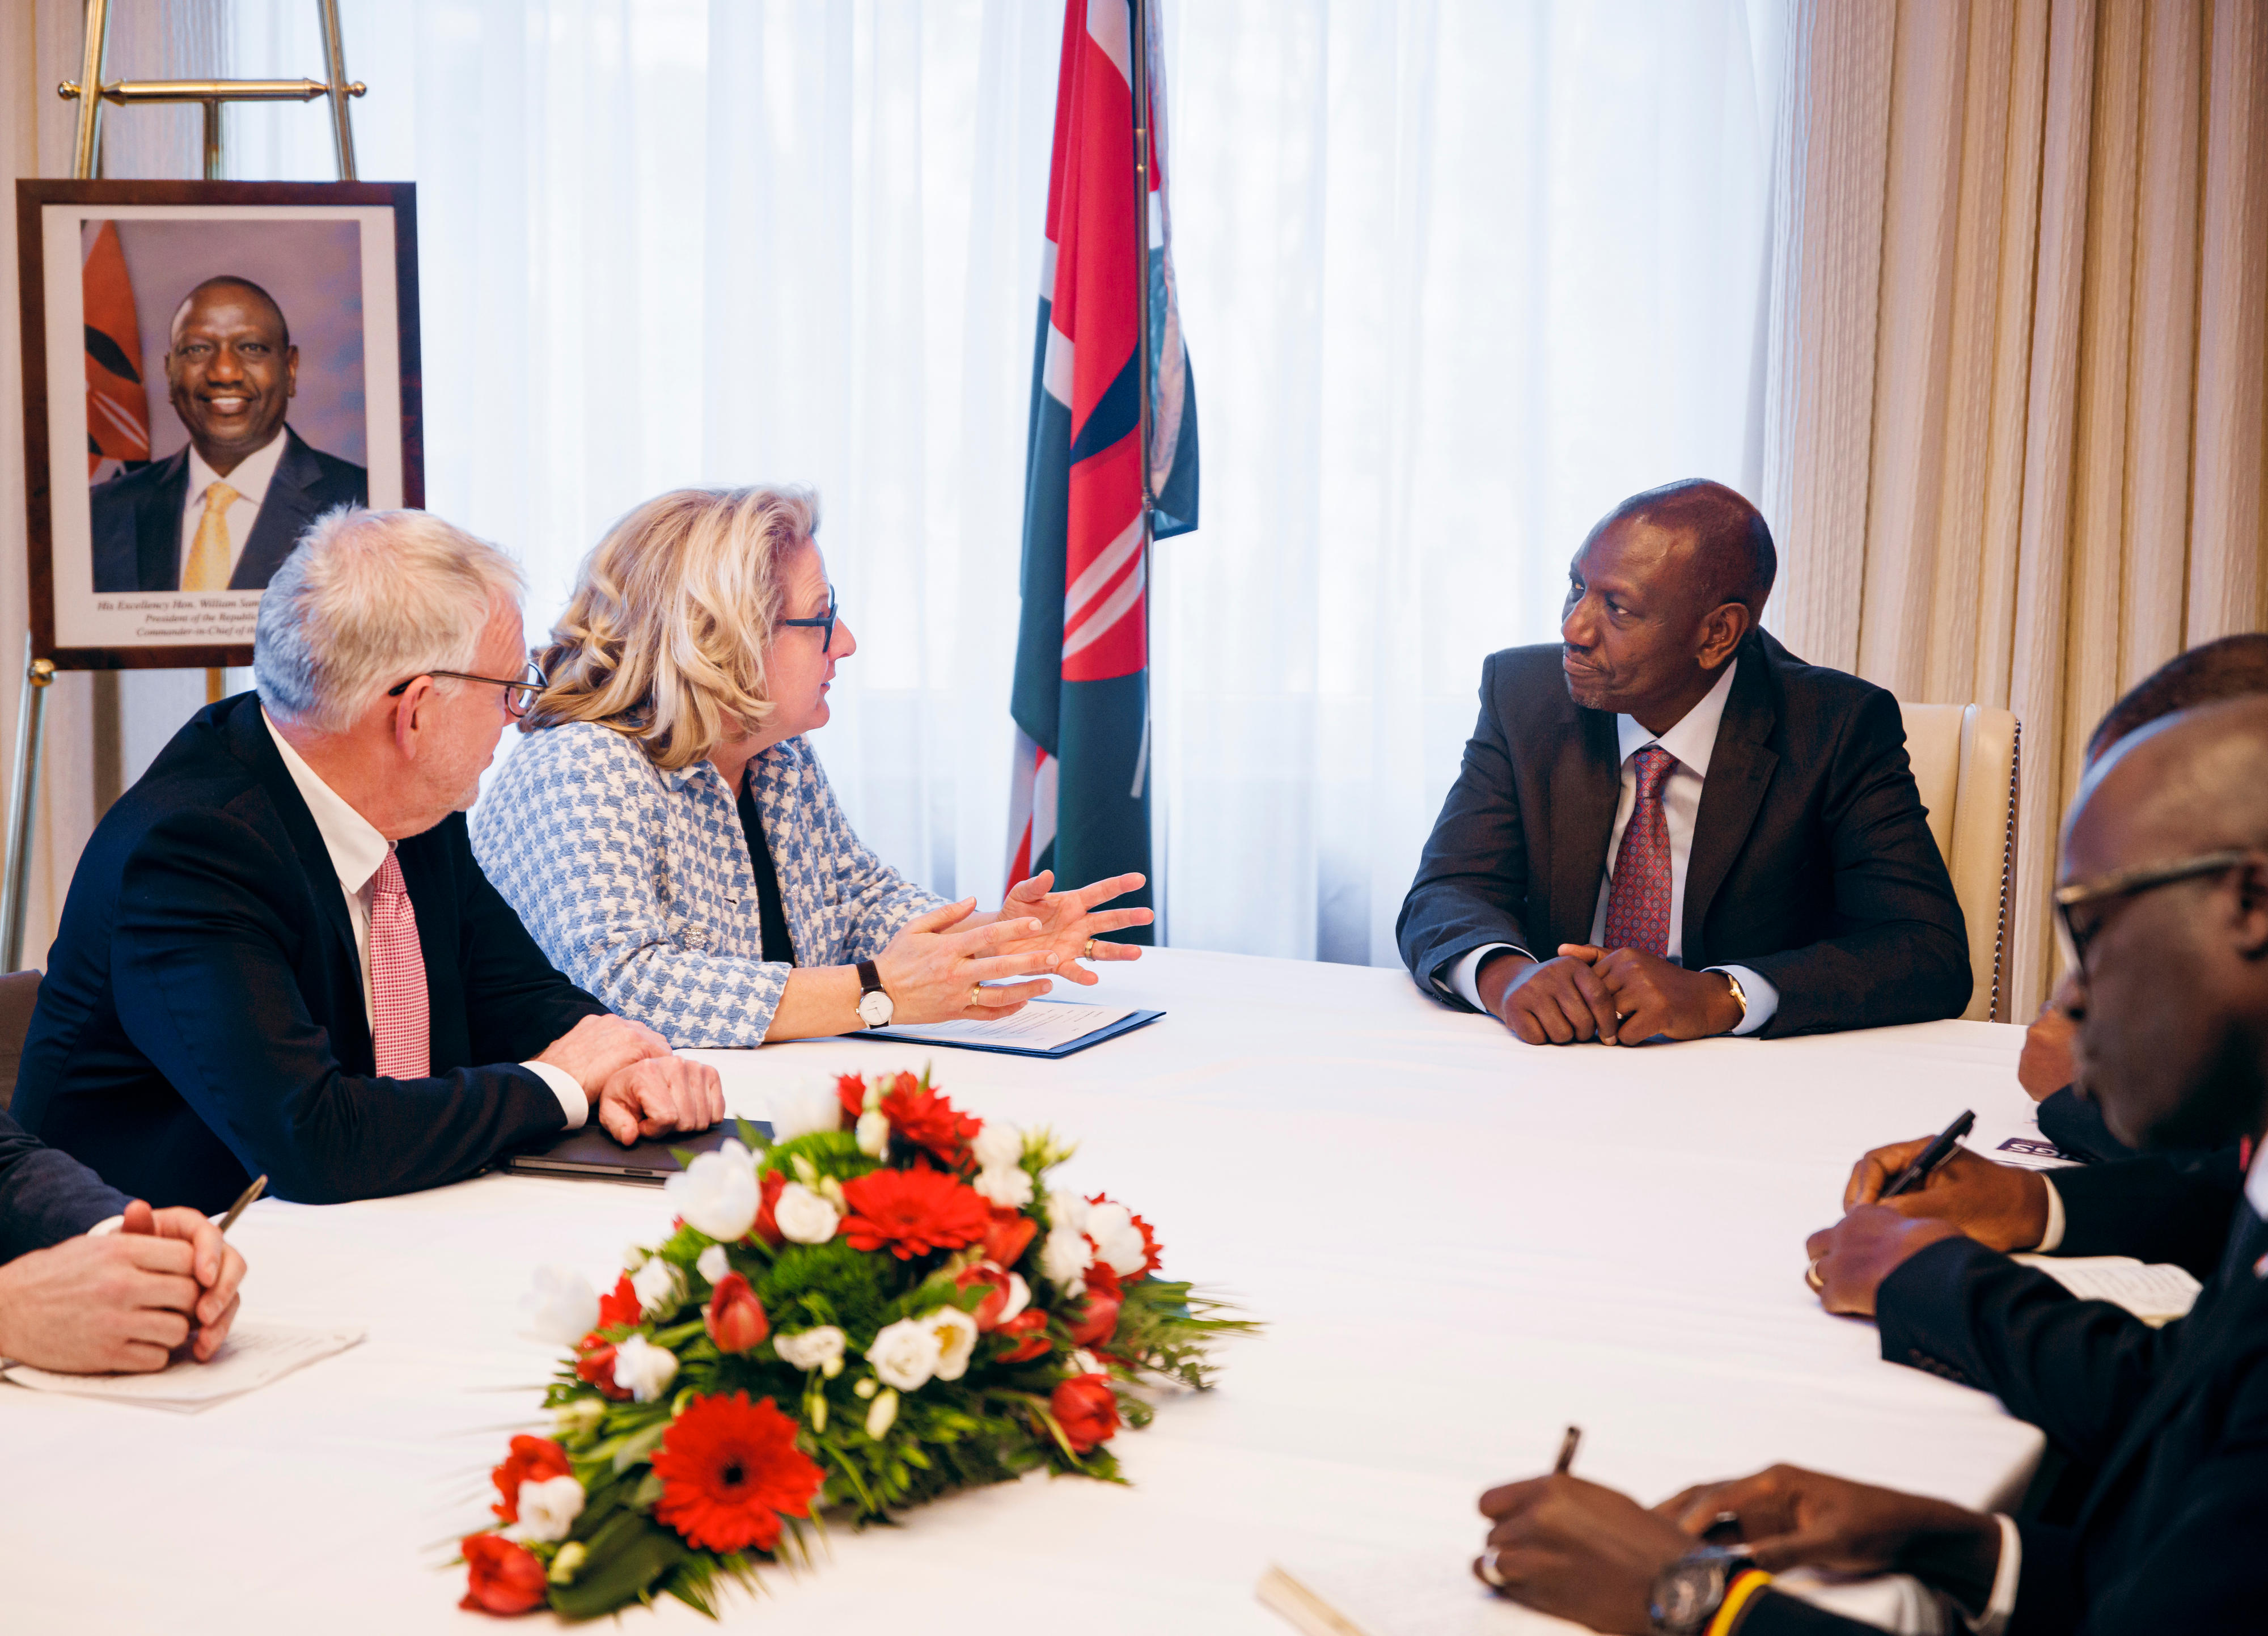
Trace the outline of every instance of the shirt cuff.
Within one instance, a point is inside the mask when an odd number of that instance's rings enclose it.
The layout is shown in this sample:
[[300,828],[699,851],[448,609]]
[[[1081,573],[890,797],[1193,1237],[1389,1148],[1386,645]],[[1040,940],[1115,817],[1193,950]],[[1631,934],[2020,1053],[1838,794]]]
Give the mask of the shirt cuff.
[[1977,1636],[2002,1636],[2014,1615],[2020,1574],[2021,1544],[2020,1530],[2009,1515],[1995,1513],[1994,1519],[2001,1531],[2001,1547],[1992,1588],[1984,1610],[1975,1617],[1963,1615],[1968,1629]]
[[104,1236],[116,1234],[122,1229],[123,1219],[122,1213],[107,1219],[93,1225],[86,1230],[85,1236]]
[[578,1130],[586,1124],[589,1115],[589,1102],[578,1082],[562,1068],[547,1063],[530,1061],[519,1065],[539,1076],[554,1093],[559,1102],[569,1130]]
[[1492,954],[1500,952],[1525,954],[1525,951],[1513,945],[1499,942],[1483,946],[1469,952],[1457,962],[1450,972],[1447,988],[1476,1009],[1485,1012],[1486,1008],[1477,994],[1476,979],[1478,967]]
[[2031,1253],[2046,1254],[2054,1252],[2060,1245],[2066,1232],[2066,1216],[2058,1192],[2052,1181],[2043,1175],[2047,1191],[2047,1217],[2046,1225],[2039,1242],[2033,1249]]
[[1777,1011],[1779,996],[1776,986],[1751,969],[1737,965],[1712,966],[1703,969],[1724,972],[1737,981],[1746,999],[1746,1013],[1742,1021],[1731,1033],[1734,1035],[1752,1035],[1766,1026]]

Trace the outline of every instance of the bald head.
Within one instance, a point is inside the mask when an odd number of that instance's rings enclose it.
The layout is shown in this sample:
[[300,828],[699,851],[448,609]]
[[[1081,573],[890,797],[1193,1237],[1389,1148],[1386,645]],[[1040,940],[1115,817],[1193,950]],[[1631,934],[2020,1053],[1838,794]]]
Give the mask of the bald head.
[[247,278],[232,275],[222,275],[207,279],[189,291],[176,308],[170,328],[169,340],[178,342],[185,321],[193,313],[219,299],[240,302],[259,313],[272,324],[275,344],[279,350],[290,346],[288,322],[279,305],[263,287]]
[[2090,768],[2073,803],[2066,835],[2076,840],[2083,826],[2118,843],[2123,860],[2104,866],[2116,868],[2233,847],[2268,847],[2268,695],[2251,694],[2213,702],[2159,718],[2113,743]]
[[1719,482],[1687,478],[1634,495],[1617,505],[1593,531],[1594,535],[1612,524],[1631,520],[1687,535],[1695,591],[1708,606],[1737,601],[1760,615],[1777,577],[1777,554],[1770,531],[1761,513],[1742,495]]

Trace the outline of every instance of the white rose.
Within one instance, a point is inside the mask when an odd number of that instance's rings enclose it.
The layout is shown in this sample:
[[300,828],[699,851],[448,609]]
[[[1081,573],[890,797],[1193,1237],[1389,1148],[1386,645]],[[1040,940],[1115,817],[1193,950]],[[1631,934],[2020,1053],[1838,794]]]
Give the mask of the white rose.
[[1075,1193],[1054,1189],[1047,1196],[1048,1216],[1052,1228],[1084,1231],[1089,1206],[1085,1198]]
[[682,1274],[671,1262],[656,1256],[631,1275],[631,1283],[644,1316],[663,1315],[682,1303],[686,1292]]
[[598,1326],[598,1297],[588,1279],[571,1268],[549,1264],[535,1270],[531,1290],[522,1299],[522,1307],[531,1311],[533,1330],[546,1340],[570,1346]]
[[1028,1286],[1020,1274],[1012,1272],[1008,1274],[1009,1287],[1006,1300],[996,1323],[1005,1323],[1017,1317],[1029,1306],[1030,1292]]
[[879,1440],[888,1431],[897,1417],[899,1406],[899,1396],[895,1390],[884,1390],[875,1397],[865,1419],[865,1428],[869,1437]]
[[730,1262],[723,1244],[711,1244],[702,1252],[696,1262],[696,1271],[713,1286],[717,1285],[731,1271]]
[[824,1326],[797,1333],[775,1336],[774,1342],[777,1354],[789,1367],[803,1370],[820,1369],[830,1379],[840,1372],[847,1338],[841,1328]]
[[827,1242],[836,1234],[842,1218],[837,1209],[818,1192],[798,1183],[788,1183],[774,1204],[774,1220],[784,1238],[795,1243],[815,1244]]
[[988,1119],[969,1146],[979,1168],[985,1169],[1020,1168],[1024,1146],[1023,1135],[1019,1128],[1003,1121]]
[[973,1315],[956,1308],[943,1308],[929,1315],[923,1321],[939,1342],[939,1355],[935,1367],[936,1378],[948,1382],[961,1379],[971,1359],[979,1331]]
[[941,1355],[942,1345],[939,1336],[922,1320],[906,1319],[890,1324],[880,1331],[865,1355],[883,1384],[902,1390],[918,1389],[934,1375]]
[[842,1111],[838,1096],[831,1087],[782,1094],[773,1102],[769,1117],[775,1142],[784,1143],[806,1134],[839,1130]]
[[642,1335],[633,1334],[618,1345],[614,1367],[615,1385],[630,1391],[637,1402],[653,1402],[666,1393],[678,1371],[678,1360],[668,1349],[653,1345]]
[[1032,1201],[1035,1194],[1035,1184],[1029,1174],[1019,1166],[982,1168],[971,1185],[983,1197],[996,1206],[1020,1210]]
[[573,1523],[583,1511],[586,1498],[581,1484],[571,1475],[561,1475],[542,1481],[525,1480],[520,1485],[517,1502],[519,1534],[523,1540],[552,1544],[565,1539]]
[[1076,1296],[1085,1290],[1083,1273],[1094,1257],[1091,1245],[1084,1234],[1074,1229],[1058,1227],[1050,1232],[1041,1248],[1041,1271],[1065,1296]]
[[887,1152],[891,1128],[888,1117],[878,1109],[871,1109],[859,1116],[855,1130],[856,1141],[859,1150],[873,1158],[882,1159]]
[[1084,1230],[1097,1247],[1098,1256],[1123,1278],[1141,1271],[1147,1259],[1142,1234],[1133,1223],[1130,1212],[1123,1205],[1108,1203],[1090,1207]]
[[1092,1352],[1082,1348],[1074,1352],[1070,1361],[1070,1367],[1073,1374],[1107,1374],[1106,1368]]
[[688,1168],[667,1181],[665,1191],[671,1204],[686,1223],[710,1237],[727,1243],[746,1237],[756,1217],[762,1201],[752,1153],[736,1139],[728,1139],[718,1151],[697,1154]]

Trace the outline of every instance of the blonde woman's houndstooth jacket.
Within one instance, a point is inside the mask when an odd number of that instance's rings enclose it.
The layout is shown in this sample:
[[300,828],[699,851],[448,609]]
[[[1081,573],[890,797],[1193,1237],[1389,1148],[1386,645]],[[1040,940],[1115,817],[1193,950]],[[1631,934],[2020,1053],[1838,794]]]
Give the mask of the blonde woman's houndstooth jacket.
[[[762,1043],[792,968],[762,960],[757,890],[734,792],[705,759],[678,773],[658,770],[630,739],[596,724],[570,723],[521,736],[469,819],[479,863],[555,966],[618,1013],[652,1026],[676,1047],[753,1047]],[[800,735],[766,750],[750,768],[798,965],[841,965],[875,956],[909,920],[944,902],[884,865],[852,832],[807,741]]]

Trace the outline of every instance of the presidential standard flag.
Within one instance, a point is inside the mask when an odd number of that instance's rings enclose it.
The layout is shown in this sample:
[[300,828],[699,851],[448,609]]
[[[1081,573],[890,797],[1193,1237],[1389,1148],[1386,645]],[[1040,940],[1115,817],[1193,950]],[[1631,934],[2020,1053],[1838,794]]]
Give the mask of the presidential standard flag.
[[[1133,870],[1150,877],[1147,593],[1140,393],[1149,391],[1149,537],[1169,538],[1197,526],[1197,451],[1195,406],[1174,295],[1165,173],[1164,104],[1153,8],[1141,0],[1068,0],[1060,69],[1035,364],[1022,553],[1022,611],[1012,707],[1017,731],[1008,883],[1049,867],[1067,887]],[[1146,269],[1135,203],[1134,36],[1144,29],[1150,136]],[[1150,325],[1151,379],[1141,381],[1143,302]],[[1152,906],[1148,886],[1118,906]]]

